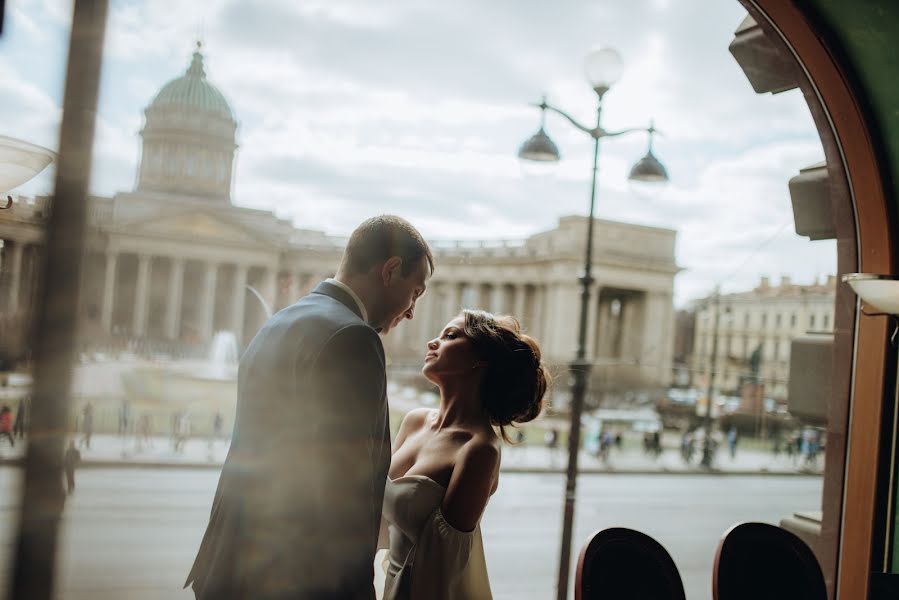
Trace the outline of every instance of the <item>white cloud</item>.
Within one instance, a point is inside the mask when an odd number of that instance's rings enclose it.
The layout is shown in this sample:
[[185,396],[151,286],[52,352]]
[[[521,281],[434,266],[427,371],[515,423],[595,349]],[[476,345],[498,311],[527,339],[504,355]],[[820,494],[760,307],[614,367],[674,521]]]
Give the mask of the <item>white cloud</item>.
[[[554,115],[546,126],[564,156],[551,179],[523,177],[514,152],[538,125],[538,112],[528,105],[543,94],[579,119],[592,125],[596,98],[582,78],[581,58],[591,47],[616,46],[626,62],[623,76],[604,100],[603,125],[610,130],[647,125],[652,117],[666,136],[656,139],[655,150],[673,178],[666,190],[638,198],[625,179],[632,164],[646,152],[646,135],[636,134],[602,142],[597,216],[679,229],[678,261],[688,269],[677,278],[677,301],[707,292],[716,281],[729,276],[727,285],[752,285],[760,274],[788,274],[801,281],[834,269],[835,252],[831,243],[810,243],[793,235],[787,179],[822,155],[802,94],[755,95],[726,48],[744,12],[738,3],[678,3],[676,12],[668,0],[637,0],[627,3],[523,3],[511,0],[483,3],[423,4],[409,0],[375,4],[361,0],[295,2],[218,0],[201,3],[161,0],[147,3],[115,2],[111,5],[92,188],[107,195],[131,187],[135,176],[142,111],[161,86],[185,70],[197,36],[205,40],[206,72],[232,104],[240,126],[235,191],[237,204],[273,210],[303,226],[345,235],[365,215],[391,211],[408,216],[429,235],[441,238],[516,238],[554,226],[560,215],[586,213],[592,160],[591,140]],[[46,83],[49,58],[61,73],[65,46],[50,58],[37,39],[21,39],[20,55],[32,62],[21,65],[0,54],[0,77],[13,84],[0,106],[14,135],[54,146],[62,91]],[[12,11],[24,29],[65,24],[71,17],[63,0],[31,0]],[[754,256],[736,275],[729,274],[749,256]]]

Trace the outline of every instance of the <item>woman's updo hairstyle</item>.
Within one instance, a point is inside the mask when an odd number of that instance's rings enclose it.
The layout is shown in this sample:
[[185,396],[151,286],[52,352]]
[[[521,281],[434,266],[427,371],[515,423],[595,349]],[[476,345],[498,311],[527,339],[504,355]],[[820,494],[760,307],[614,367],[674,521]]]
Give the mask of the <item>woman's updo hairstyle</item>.
[[481,310],[463,310],[464,333],[471,341],[476,355],[487,364],[481,393],[492,424],[499,427],[501,435],[508,441],[503,428],[514,423],[525,423],[534,419],[540,414],[549,379],[549,371],[541,362],[541,351],[537,341],[522,333],[520,323],[513,316],[497,316]]

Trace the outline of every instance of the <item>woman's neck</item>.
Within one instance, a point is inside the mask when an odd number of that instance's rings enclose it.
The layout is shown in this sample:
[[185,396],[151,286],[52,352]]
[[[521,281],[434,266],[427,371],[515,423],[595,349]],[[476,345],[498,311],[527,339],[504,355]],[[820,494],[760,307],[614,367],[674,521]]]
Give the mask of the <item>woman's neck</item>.
[[440,402],[437,412],[437,416],[432,426],[438,430],[456,426],[476,426],[489,425],[490,421],[489,416],[480,398],[480,381],[462,381],[464,382],[443,383],[439,386],[440,392]]

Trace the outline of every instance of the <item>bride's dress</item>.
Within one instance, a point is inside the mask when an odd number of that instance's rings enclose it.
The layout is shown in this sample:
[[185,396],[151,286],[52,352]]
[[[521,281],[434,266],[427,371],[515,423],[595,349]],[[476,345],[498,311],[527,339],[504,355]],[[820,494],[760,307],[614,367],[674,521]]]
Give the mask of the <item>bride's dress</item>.
[[389,531],[389,551],[386,565],[386,581],[383,600],[490,600],[491,596],[479,525],[472,532],[462,532],[452,527],[442,516],[441,507],[446,490],[443,486],[424,475],[406,475],[386,482],[383,510],[383,516]]

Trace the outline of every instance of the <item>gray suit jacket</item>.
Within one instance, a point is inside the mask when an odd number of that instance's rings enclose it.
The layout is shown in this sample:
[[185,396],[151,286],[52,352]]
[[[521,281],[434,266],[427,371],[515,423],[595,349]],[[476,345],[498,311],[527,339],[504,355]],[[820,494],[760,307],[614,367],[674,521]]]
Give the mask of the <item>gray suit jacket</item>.
[[239,361],[237,413],[232,444],[221,474],[208,527],[186,584],[192,584],[197,599],[374,599],[373,570],[385,483],[390,459],[390,440],[383,344],[375,330],[363,321],[352,298],[338,286],[322,281],[312,293],[274,315],[254,338]]

